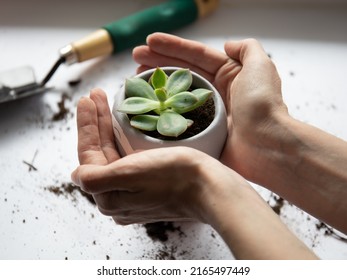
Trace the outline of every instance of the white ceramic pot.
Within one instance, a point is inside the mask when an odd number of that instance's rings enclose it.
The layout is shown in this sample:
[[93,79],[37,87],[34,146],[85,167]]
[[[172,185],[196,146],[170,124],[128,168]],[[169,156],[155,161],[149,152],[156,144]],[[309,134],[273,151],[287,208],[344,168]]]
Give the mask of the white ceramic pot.
[[[116,140],[121,156],[124,156],[131,153],[135,150],[143,150],[166,147],[183,146],[194,148],[206,153],[215,158],[219,159],[222,150],[227,136],[227,122],[225,106],[220,95],[211,83],[197,73],[192,72],[193,78],[192,86],[198,88],[205,88],[213,91],[213,98],[215,106],[215,116],[212,122],[205,130],[194,136],[186,139],[178,140],[162,140],[146,135],[137,129],[132,127],[128,117],[126,114],[118,112],[117,109],[125,98],[124,84],[120,89],[120,91],[116,94],[112,112],[113,116],[113,127]],[[155,69],[151,69],[136,76],[148,80]],[[179,68],[175,67],[160,67],[169,75]]]

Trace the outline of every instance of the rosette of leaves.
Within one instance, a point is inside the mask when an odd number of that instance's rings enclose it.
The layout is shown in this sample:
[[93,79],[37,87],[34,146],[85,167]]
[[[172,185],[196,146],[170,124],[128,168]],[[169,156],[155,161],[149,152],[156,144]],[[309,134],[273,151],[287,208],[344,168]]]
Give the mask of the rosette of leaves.
[[175,71],[169,76],[158,66],[151,76],[148,82],[138,77],[127,79],[125,85],[125,94],[126,98],[119,107],[118,111],[131,115],[130,124],[135,128],[146,131],[153,131],[157,130],[161,135],[175,137],[179,136],[186,131],[188,127],[192,125],[194,121],[186,118],[181,114],[191,111],[204,104],[212,94],[211,90],[200,88],[190,91],[193,79],[189,69],[180,69]]

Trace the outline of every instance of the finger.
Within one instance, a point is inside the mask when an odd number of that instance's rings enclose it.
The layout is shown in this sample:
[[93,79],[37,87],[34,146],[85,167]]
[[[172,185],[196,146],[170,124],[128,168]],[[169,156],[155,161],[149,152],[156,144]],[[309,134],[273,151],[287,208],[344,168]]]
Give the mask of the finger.
[[155,33],[147,36],[147,44],[151,50],[157,53],[166,55],[180,59],[207,71],[211,73],[214,73],[226,62],[227,58],[224,53],[221,52],[207,46],[206,45],[196,41],[184,39],[173,35],[162,33]]
[[153,68],[152,66],[142,65],[141,65],[137,68],[136,73],[139,74],[152,68]]
[[92,100],[84,96],[79,102],[77,108],[77,118],[78,140],[78,155],[80,164],[107,164],[107,161],[101,148],[96,106]]
[[94,101],[97,111],[98,124],[100,139],[100,144],[106,158],[109,163],[114,161],[120,158],[115,145],[115,141],[113,132],[112,119],[111,114],[107,100],[106,94],[100,89],[93,89],[90,94],[90,98]]
[[[149,188],[156,191],[161,190],[156,188],[160,188],[162,182],[171,183],[176,177],[175,184],[179,185],[187,183],[181,178],[190,174],[184,174],[183,171],[179,173],[172,165],[179,159],[185,160],[187,150],[179,148],[163,148],[161,149],[153,149],[131,154],[109,164],[103,166],[89,165],[82,165],[77,168],[75,176],[76,180],[83,190],[92,194],[97,194],[116,190],[133,192],[137,192]],[[185,161],[179,165],[187,164],[187,166],[195,165],[195,163]],[[186,168],[182,167],[183,170]]]
[[[72,173],[71,177],[73,181],[76,185],[80,186],[82,190],[90,194],[94,195],[112,191],[119,191],[138,192],[138,186],[142,185],[147,181],[143,173],[137,175],[134,167],[127,164],[118,164],[123,158],[110,164],[104,165],[86,164],[78,166]],[[132,168],[130,172],[127,169]]]
[[259,93],[261,87],[266,89],[262,92],[267,96],[269,96],[267,86],[272,85],[278,87],[279,91],[281,86],[281,81],[279,76],[275,65],[269,57],[265,51],[262,46],[257,40],[253,39],[248,39],[241,41],[230,41],[225,44],[225,50],[228,55],[234,60],[238,60],[242,65],[243,69],[252,71],[252,78],[253,82],[247,82],[248,90],[257,88]]
[[268,56],[261,45],[257,40],[253,39],[245,39],[247,40],[237,41],[230,41],[225,44],[225,51],[228,56],[233,59],[240,61],[243,65],[246,64],[255,63],[261,61],[261,59],[265,59],[268,60],[269,58]]
[[158,180],[155,178],[156,170],[162,168],[152,162],[157,159],[150,153],[154,150],[149,150],[143,152],[135,153],[122,158],[109,164],[101,166],[93,165],[81,165],[75,170],[73,178],[75,183],[81,187],[86,192],[92,194],[98,194],[118,190],[133,192],[138,192],[140,187],[146,187],[153,186]]
[[178,215],[171,214],[165,215],[161,214],[163,210],[155,211],[151,210],[147,211],[139,210],[139,212],[137,216],[134,212],[128,213],[123,214],[125,215],[116,215],[112,216],[113,219],[116,223],[120,225],[141,224],[146,224],[160,222],[164,222],[162,221],[169,222],[196,222],[200,221],[194,218],[186,217],[182,217]]
[[140,73],[146,70],[157,67],[170,66],[174,66],[183,68],[187,68],[201,75],[210,81],[213,81],[214,75],[195,65],[183,60],[177,58],[164,55],[154,52],[147,46],[140,46],[133,49],[133,57],[135,61],[141,65],[137,72]]
[[141,209],[143,210],[149,207],[143,202],[142,193],[134,193],[126,191],[111,191],[94,195],[96,203],[98,206],[100,212],[105,215],[110,216],[127,216],[131,214],[130,212],[135,213],[136,209]]
[[176,201],[172,202],[169,197],[155,196],[152,194],[147,196],[142,192],[136,192],[136,193],[124,191],[114,191],[110,192],[94,195],[95,200],[101,213],[108,216],[115,216],[124,219],[133,219],[132,223],[151,222],[147,219],[165,220],[165,221],[188,218],[191,213],[182,205],[181,207],[177,207]]
[[[184,62],[185,64],[190,65],[214,75],[218,70],[227,60],[227,56],[223,53],[207,46],[199,42],[194,41],[181,38],[176,36],[163,33],[155,33],[147,36],[147,44],[150,50],[153,52],[166,57],[166,59],[170,58],[174,58],[173,62],[178,61]],[[146,62],[141,64],[147,64]]]
[[81,187],[82,190],[90,194],[95,194],[105,192],[103,188],[106,184],[108,192],[109,191],[114,189],[110,187],[114,185],[111,180],[110,170],[107,165],[84,164],[79,166],[72,172],[71,177],[73,183]]

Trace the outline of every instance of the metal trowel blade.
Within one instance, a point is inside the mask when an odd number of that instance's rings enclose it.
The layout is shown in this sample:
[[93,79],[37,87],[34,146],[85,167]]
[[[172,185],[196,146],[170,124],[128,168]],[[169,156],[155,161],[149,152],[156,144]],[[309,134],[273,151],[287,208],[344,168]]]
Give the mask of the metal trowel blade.
[[9,102],[7,101],[15,100],[32,95],[42,93],[48,90],[48,88],[44,87],[37,83],[33,69],[29,66],[25,66],[16,68],[1,72],[0,73],[0,103]]

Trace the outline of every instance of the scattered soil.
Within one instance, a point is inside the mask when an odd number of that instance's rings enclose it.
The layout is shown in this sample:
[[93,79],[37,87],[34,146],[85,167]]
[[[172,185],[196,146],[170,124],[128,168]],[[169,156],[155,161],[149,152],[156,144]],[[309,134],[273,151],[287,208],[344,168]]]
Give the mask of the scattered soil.
[[330,236],[335,238],[343,242],[347,242],[347,237],[343,237],[332,228],[328,226],[324,223],[322,222],[318,222],[316,225],[316,229],[319,231],[324,231],[324,235],[326,236]]
[[175,246],[167,247],[166,245],[164,248],[159,250],[154,256],[155,260],[176,260],[176,256],[175,256],[177,251],[177,247]]
[[[155,223],[148,223],[143,225],[146,231],[147,236],[153,241],[157,241],[162,242],[162,247],[153,250],[144,254],[141,258],[149,258],[157,260],[175,260],[189,253],[187,250],[180,251],[176,245],[173,245],[168,242],[170,233],[178,233],[180,237],[186,235],[179,226],[175,226],[173,222],[157,222]],[[92,196],[84,192],[77,186],[72,183],[63,183],[57,186],[51,186],[44,188],[57,196],[63,196],[77,202],[78,197],[76,194],[78,193],[88,200],[91,204],[95,205],[95,202]],[[316,233],[313,239],[312,247],[315,247],[320,232],[327,236],[331,237],[343,242],[347,242],[347,238],[335,230],[324,223],[319,221],[315,225],[316,229]],[[272,192],[267,202],[276,214],[281,215],[281,211],[283,206],[287,205],[287,201]],[[106,260],[110,259],[110,255],[106,255]],[[27,223],[24,218],[21,223]],[[214,239],[215,237],[214,233],[210,234]],[[93,241],[93,245],[96,245],[96,241]]]
[[189,255],[189,251],[185,250],[180,250],[178,246],[172,245],[164,244],[161,248],[153,250],[150,251],[145,253],[141,258],[144,259],[165,260],[173,260],[185,258],[186,259]]
[[[169,233],[178,232],[179,236],[185,236],[184,232],[183,232],[179,226],[175,226],[173,222],[158,222],[154,223],[148,223],[144,225],[146,232],[147,236],[151,238],[154,241],[166,242],[169,238]],[[96,205],[96,204],[92,196],[84,192],[77,186],[70,182],[68,183],[63,183],[57,186],[51,186],[43,188],[57,196],[62,196],[66,198],[70,199],[74,202],[78,200],[77,193],[78,193],[88,200],[92,205]],[[151,254],[154,259],[159,260],[172,260],[176,259],[177,251],[177,247],[165,245],[164,247],[156,251]],[[186,253],[186,251],[180,253],[181,256]],[[106,254],[106,260],[111,258]],[[96,245],[96,241],[94,240],[92,245]]]
[[[285,203],[285,200],[281,197],[278,196],[273,193],[271,193],[269,201],[268,201],[267,202],[273,210],[277,215],[281,215],[281,210],[283,207]],[[274,204],[271,202],[270,201],[271,200],[275,201],[274,202]]]
[[[314,247],[316,247],[316,240],[319,236],[318,233],[323,231],[324,235],[327,236],[332,237],[338,240],[343,242],[347,242],[347,237],[343,236],[343,234],[341,234],[334,229],[330,227],[324,223],[319,221],[315,225],[317,231],[315,235],[313,236],[312,245]],[[283,207],[283,206],[288,205],[287,201],[277,195],[273,193],[272,192],[269,199],[267,202],[276,214],[281,215],[281,211]],[[309,216],[307,219],[310,220]]]
[[276,203],[275,205],[271,207],[275,213],[279,215],[281,214],[281,210],[284,205],[284,199],[280,197],[276,198],[275,199]]
[[71,100],[71,97],[70,97],[65,93],[64,92],[61,96],[61,100],[57,103],[59,111],[53,115],[52,119],[50,120],[54,121],[58,121],[63,120],[68,118],[68,116],[72,114],[68,108],[66,108],[65,103],[66,100]]
[[154,241],[159,241],[164,242],[168,240],[168,232],[179,232],[180,236],[184,235],[180,227],[175,227],[173,223],[174,222],[158,222],[154,223],[148,223],[144,225],[147,235]]
[[90,203],[94,205],[96,204],[92,195],[88,194],[84,192],[77,186],[72,183],[63,183],[59,186],[53,186],[45,187],[44,189],[49,191],[54,194],[58,196],[62,196],[61,195],[67,198],[71,197],[73,201],[76,201],[77,200],[76,193],[78,193],[87,199]]

